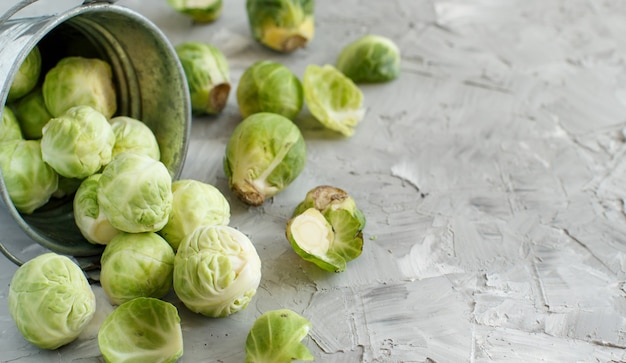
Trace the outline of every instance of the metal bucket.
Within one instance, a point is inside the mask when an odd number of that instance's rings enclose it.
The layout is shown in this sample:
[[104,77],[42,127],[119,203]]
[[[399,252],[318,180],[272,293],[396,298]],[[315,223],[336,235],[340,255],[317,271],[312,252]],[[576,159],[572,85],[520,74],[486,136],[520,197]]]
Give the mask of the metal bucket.
[[[34,1],[19,2],[0,19],[0,103],[5,105],[11,84],[28,53],[37,45],[41,51],[43,62],[42,74],[64,56],[73,55],[105,59],[111,65],[117,90],[118,104],[117,115],[126,115],[143,121],[153,130],[161,149],[161,159],[174,179],[179,177],[187,152],[191,121],[191,110],[185,75],[173,47],[161,31],[147,19],[132,10],[104,1],[89,1],[61,13],[38,17],[14,18],[15,13]],[[103,246],[91,244],[84,239],[74,222],[71,197],[51,201],[30,215],[21,214],[13,205],[0,173],[0,196],[7,213],[3,210],[0,214],[0,223],[6,231],[14,226],[5,227],[8,214],[28,237],[48,250],[82,259],[82,265],[97,265]],[[22,238],[0,233],[0,251],[18,266],[24,262],[12,249],[21,249],[27,246],[15,246],[15,241]]]

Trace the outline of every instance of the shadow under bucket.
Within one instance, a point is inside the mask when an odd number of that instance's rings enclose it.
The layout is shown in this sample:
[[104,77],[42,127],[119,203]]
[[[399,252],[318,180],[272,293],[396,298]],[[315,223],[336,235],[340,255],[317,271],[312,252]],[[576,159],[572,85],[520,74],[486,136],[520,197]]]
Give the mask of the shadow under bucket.
[[[5,105],[11,84],[24,60],[35,46],[39,46],[42,57],[42,76],[62,58],[68,56],[80,56],[105,60],[111,65],[117,96],[117,111],[115,116],[127,116],[141,120],[153,131],[159,144],[162,161],[168,169],[173,179],[178,179],[187,153],[191,121],[191,110],[185,75],[172,46],[159,29],[144,17],[129,9],[104,2],[87,2],[65,12],[47,16],[10,19],[0,24],[0,81],[2,85],[0,100]],[[25,262],[12,251],[25,249],[23,236],[16,235],[14,227],[6,224],[15,222],[24,233],[38,244],[54,252],[77,257],[86,257],[96,265],[104,246],[91,244],[82,236],[74,221],[72,196],[53,199],[30,215],[20,213],[12,203],[3,179],[0,173],[0,191],[2,203],[0,217],[3,232],[0,236],[0,249],[9,259],[17,264]]]

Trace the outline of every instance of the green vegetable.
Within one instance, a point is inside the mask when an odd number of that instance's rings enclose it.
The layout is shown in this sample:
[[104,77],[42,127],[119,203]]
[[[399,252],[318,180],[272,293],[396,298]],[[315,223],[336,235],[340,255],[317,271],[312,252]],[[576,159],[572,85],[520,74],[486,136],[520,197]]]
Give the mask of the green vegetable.
[[254,246],[248,237],[238,230],[228,226],[201,226],[196,229],[182,241],[177,251],[174,263],[174,271],[173,284],[175,293],[189,310],[210,317],[225,317],[246,308],[255,294],[261,280],[261,261]]
[[313,39],[315,29],[314,16],[314,0],[246,0],[246,7],[250,28],[254,38],[264,45],[279,52],[291,52],[299,48],[304,47]]
[[116,91],[114,86],[111,66],[105,61],[95,58],[67,57],[62,59],[51,69],[46,73],[42,87],[43,97],[48,111],[55,117],[59,117],[71,108],[78,106],[90,106],[104,115],[107,119],[112,117],[117,108]]
[[400,65],[400,52],[396,44],[390,39],[382,36],[374,35],[365,35],[344,47],[338,57],[336,64],[337,69],[356,82],[386,82],[398,77]]
[[42,130],[48,121],[53,118],[47,109],[44,102],[41,88],[39,87],[17,101],[14,103],[14,110],[25,139],[40,139],[42,136]]
[[19,140],[23,139],[22,131],[21,131],[18,119],[17,119],[15,114],[8,106],[4,106],[2,113],[2,121],[0,125],[0,142],[15,140]]
[[103,322],[98,333],[98,346],[106,363],[175,363],[183,354],[183,337],[180,323],[181,319],[175,306],[168,302],[154,298],[140,297],[129,301],[117,307]]
[[298,78],[285,66],[277,62],[271,61],[258,61],[245,70],[239,81],[237,89],[237,99],[240,112],[244,118],[259,112],[269,112],[279,114],[293,120],[301,110],[303,103],[303,93],[302,86]]
[[45,349],[55,349],[71,342],[76,339],[93,317],[96,310],[96,302],[94,294],[82,270],[67,257],[50,252],[42,254],[24,263],[13,275],[9,288],[8,298],[9,312],[18,329],[25,339],[40,348]]
[[286,188],[303,170],[306,160],[306,146],[302,135],[298,127],[290,120],[280,115],[271,113],[261,112],[252,115],[243,120],[233,131],[226,147],[224,162],[225,173],[229,180],[229,185],[234,194],[244,203],[255,206],[262,205],[267,198],[272,197]]
[[160,298],[166,295],[172,287],[172,279],[175,253],[169,244],[160,236],[152,231],[144,233],[122,233],[117,235],[107,244],[101,257],[101,267],[100,282],[109,300],[113,304],[118,305],[138,297],[149,297]]
[[99,182],[102,174],[95,174],[88,177],[82,181],[75,194],[73,200],[73,211],[75,223],[86,240],[94,244],[108,244],[120,231],[113,227],[103,211],[99,203],[97,198]]
[[14,101],[24,96],[32,90],[38,83],[41,72],[42,60],[39,48],[36,45],[29,53],[22,64],[21,64],[15,77],[10,87],[7,99],[9,102]]
[[245,363],[288,363],[295,360],[306,361],[313,361],[314,357],[307,348],[301,341],[307,336],[311,328],[311,324],[307,319],[288,309],[281,309],[266,312],[259,317],[254,323],[248,334],[245,347],[246,353],[246,358]]
[[51,119],[42,130],[41,145],[43,160],[51,166],[61,175],[68,178],[84,178],[98,172],[102,167],[110,162],[112,157],[112,151],[115,141],[115,136],[109,123],[105,116],[90,106],[78,106],[70,109],[61,116]]
[[286,235],[295,252],[304,259],[315,264],[325,270],[333,272],[345,271],[346,263],[360,256],[363,246],[363,231],[366,221],[364,214],[357,206],[353,198],[346,192],[339,188],[328,186],[319,186],[309,191],[304,200],[296,208],[292,217],[287,223]]
[[36,209],[46,204],[52,195],[57,190],[58,182],[58,174],[42,159],[41,152],[40,142],[36,140],[15,140],[0,143],[0,167],[5,185],[12,202],[19,212],[30,214]]
[[168,4],[175,10],[189,17],[197,23],[209,23],[218,19],[221,14],[223,4],[222,0],[167,0]]
[[168,170],[164,164],[145,155],[129,152],[118,154],[103,170],[99,181],[97,198],[102,209],[114,228],[128,233],[155,232],[161,229],[167,222],[172,206],[171,177]]
[[363,95],[360,89],[352,81],[331,65],[326,65],[322,67],[315,65],[309,65],[305,70],[303,79],[304,99],[311,113],[321,124],[330,129],[338,132],[345,136],[351,136],[354,132],[356,127],[364,117],[365,111],[362,106],[363,100]]
[[184,70],[186,76],[190,94],[192,110],[194,114],[198,115],[207,114],[217,114],[221,112],[227,103],[231,87],[229,77],[229,66],[227,60],[221,51],[217,48],[211,45],[200,42],[186,42],[180,44],[175,47],[176,52]]
[[167,223],[160,232],[160,233],[176,251],[182,240],[195,229],[200,226],[207,225],[228,225],[230,218],[230,205],[222,193],[216,187],[199,181],[188,179],[182,179],[172,183],[173,200],[172,209]]
[[156,137],[150,128],[146,124],[139,120],[125,116],[119,116],[111,119],[110,122],[115,137],[115,141],[112,153],[112,157],[126,151],[130,151],[148,156],[156,160],[160,160],[160,149]]

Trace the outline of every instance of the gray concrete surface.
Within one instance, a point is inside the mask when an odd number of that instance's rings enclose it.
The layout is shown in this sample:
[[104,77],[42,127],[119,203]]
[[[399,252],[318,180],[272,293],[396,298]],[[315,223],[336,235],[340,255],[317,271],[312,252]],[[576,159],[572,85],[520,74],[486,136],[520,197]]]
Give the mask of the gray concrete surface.
[[[222,49],[230,62],[234,86],[247,66],[259,59],[279,60],[300,77],[308,64],[333,64],[342,46],[366,32],[391,37],[402,50],[402,75],[391,83],[363,86],[367,116],[351,138],[341,138],[321,129],[304,110],[299,119],[309,150],[306,169],[289,188],[262,207],[249,209],[230,195],[221,165],[225,144],[232,129],[241,120],[233,92],[221,116],[194,118],[192,138],[183,177],[205,181],[222,189],[232,203],[231,224],[251,236],[263,261],[261,286],[249,308],[225,319],[210,319],[189,312],[172,296],[167,297],[180,309],[186,351],[180,362],[243,362],[246,333],[256,317],[269,309],[290,308],[310,319],[314,327],[305,343],[320,362],[626,362],[626,221],[624,202],[626,195],[626,36],[626,3],[619,0],[406,0],[384,1],[366,0],[318,1],[316,7],[316,37],[307,48],[285,56],[264,49],[251,39],[242,0],[225,1],[223,16],[211,25],[196,25],[171,10],[164,1],[121,0],[116,4],[137,10],[161,28],[173,44],[188,40],[206,41]],[[337,185],[350,192],[367,215],[364,253],[341,274],[325,273],[298,258],[285,239],[283,226],[308,189],[321,184]],[[40,351],[24,340],[7,314],[6,295],[15,265],[0,259],[0,362],[100,362],[96,338],[98,322],[112,309],[97,284],[98,313],[91,327],[78,340],[54,352]],[[64,2],[43,1],[25,12],[30,16],[64,8]]]

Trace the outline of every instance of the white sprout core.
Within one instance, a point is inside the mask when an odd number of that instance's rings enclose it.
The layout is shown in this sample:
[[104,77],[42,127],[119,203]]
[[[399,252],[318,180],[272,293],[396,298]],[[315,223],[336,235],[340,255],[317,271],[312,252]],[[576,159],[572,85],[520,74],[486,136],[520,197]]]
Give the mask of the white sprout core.
[[291,232],[293,238],[301,249],[310,254],[317,256],[324,256],[330,248],[333,238],[333,233],[321,212],[314,208],[310,208],[295,218],[291,226]]

